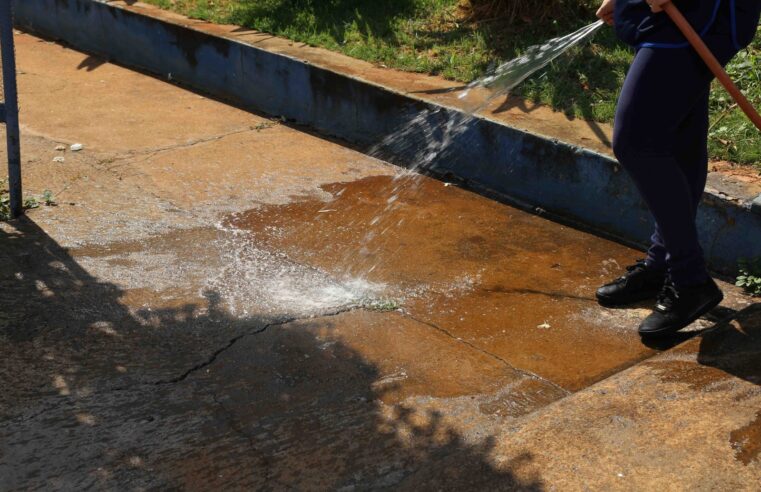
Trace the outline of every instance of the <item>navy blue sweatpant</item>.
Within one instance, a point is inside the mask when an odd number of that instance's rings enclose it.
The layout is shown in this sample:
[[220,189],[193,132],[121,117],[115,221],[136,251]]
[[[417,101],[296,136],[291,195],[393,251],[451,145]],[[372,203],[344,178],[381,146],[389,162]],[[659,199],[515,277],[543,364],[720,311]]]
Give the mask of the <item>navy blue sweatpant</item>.
[[[618,160],[631,176],[655,219],[656,226],[647,258],[648,266],[659,269],[667,269],[671,279],[678,287],[703,284],[708,278],[703,252],[699,243],[696,227],[696,212],[706,184],[707,170],[708,97],[712,74],[692,48],[642,48],[637,53],[625,81],[618,104],[614,128],[613,150]],[[729,36],[719,33],[707,36],[705,40],[721,63],[726,63],[737,53]]]

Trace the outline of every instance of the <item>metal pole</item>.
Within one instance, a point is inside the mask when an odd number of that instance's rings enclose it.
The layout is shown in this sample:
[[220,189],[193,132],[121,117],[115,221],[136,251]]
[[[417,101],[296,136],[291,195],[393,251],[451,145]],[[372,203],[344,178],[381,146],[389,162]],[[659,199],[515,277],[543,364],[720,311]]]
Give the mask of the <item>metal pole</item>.
[[12,0],[0,0],[0,53],[2,57],[2,72],[4,91],[4,118],[6,126],[10,201],[10,211],[12,217],[18,217],[23,213],[21,167],[17,91],[16,78],[16,68],[13,29]]

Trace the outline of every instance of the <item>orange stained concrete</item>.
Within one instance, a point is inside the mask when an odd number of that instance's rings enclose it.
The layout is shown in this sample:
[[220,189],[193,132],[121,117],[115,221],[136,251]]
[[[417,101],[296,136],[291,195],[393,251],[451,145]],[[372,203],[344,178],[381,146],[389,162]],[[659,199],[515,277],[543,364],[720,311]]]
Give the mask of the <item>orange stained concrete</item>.
[[339,278],[361,276],[371,281],[388,284],[402,299],[406,310],[417,319],[431,323],[460,340],[498,356],[514,366],[540,375],[567,389],[576,391],[652,354],[635,333],[637,324],[644,311],[606,310],[597,306],[593,290],[625,265],[631,263],[641,254],[619,245],[476,196],[471,193],[422,176],[379,176],[322,187],[333,196],[333,200],[306,199],[283,205],[271,205],[229,218],[230,224],[255,233],[251,241],[286,253],[290,258],[324,269]]

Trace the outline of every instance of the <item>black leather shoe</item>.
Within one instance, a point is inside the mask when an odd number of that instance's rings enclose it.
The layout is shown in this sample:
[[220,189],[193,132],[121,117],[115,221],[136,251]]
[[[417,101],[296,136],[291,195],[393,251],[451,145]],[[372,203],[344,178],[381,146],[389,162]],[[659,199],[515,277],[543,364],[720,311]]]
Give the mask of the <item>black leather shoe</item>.
[[650,299],[655,299],[666,281],[666,272],[662,270],[654,270],[648,267],[644,260],[640,260],[635,264],[627,267],[627,273],[614,281],[603,286],[598,289],[596,295],[599,303],[604,306],[620,306],[634,303]]
[[640,334],[644,336],[650,336],[670,334],[686,327],[703,315],[707,313],[720,304],[723,299],[723,293],[712,279],[700,286],[687,288],[678,288],[670,283],[666,284],[658,297],[656,306],[652,314],[643,321],[639,329]]

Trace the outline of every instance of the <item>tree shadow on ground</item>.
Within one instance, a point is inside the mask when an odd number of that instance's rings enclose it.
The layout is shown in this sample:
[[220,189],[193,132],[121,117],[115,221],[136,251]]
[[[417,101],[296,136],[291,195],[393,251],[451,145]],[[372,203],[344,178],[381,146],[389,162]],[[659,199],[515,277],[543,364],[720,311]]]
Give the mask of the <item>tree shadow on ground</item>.
[[134,310],[123,300],[136,294],[91,276],[74,258],[29,218],[22,219],[0,226],[0,374],[3,392],[0,398],[0,488],[192,488],[327,489],[356,488],[541,490],[542,482],[532,474],[517,476],[515,470],[531,464],[532,456],[525,453],[498,467],[493,463],[494,439],[466,440],[437,411],[416,409],[393,397],[394,385],[379,385],[380,370],[340,339],[325,341],[332,327],[319,319],[291,326],[269,316],[232,317],[222,307],[223,299],[215,292],[205,292],[205,305],[178,302],[156,307],[149,302]]
[[393,24],[400,17],[410,16],[414,13],[416,1],[412,0],[388,0],[381,2],[369,2],[365,0],[327,0],[323,1],[305,0],[286,1],[282,0],[272,0],[268,2],[262,2],[258,0],[242,0],[237,2],[234,20],[244,26],[249,27],[257,25],[268,29],[260,29],[276,33],[285,30],[293,29],[297,32],[308,29],[312,32],[328,36],[337,44],[342,44],[346,38],[347,30],[353,26],[366,38],[374,38],[393,39]]

